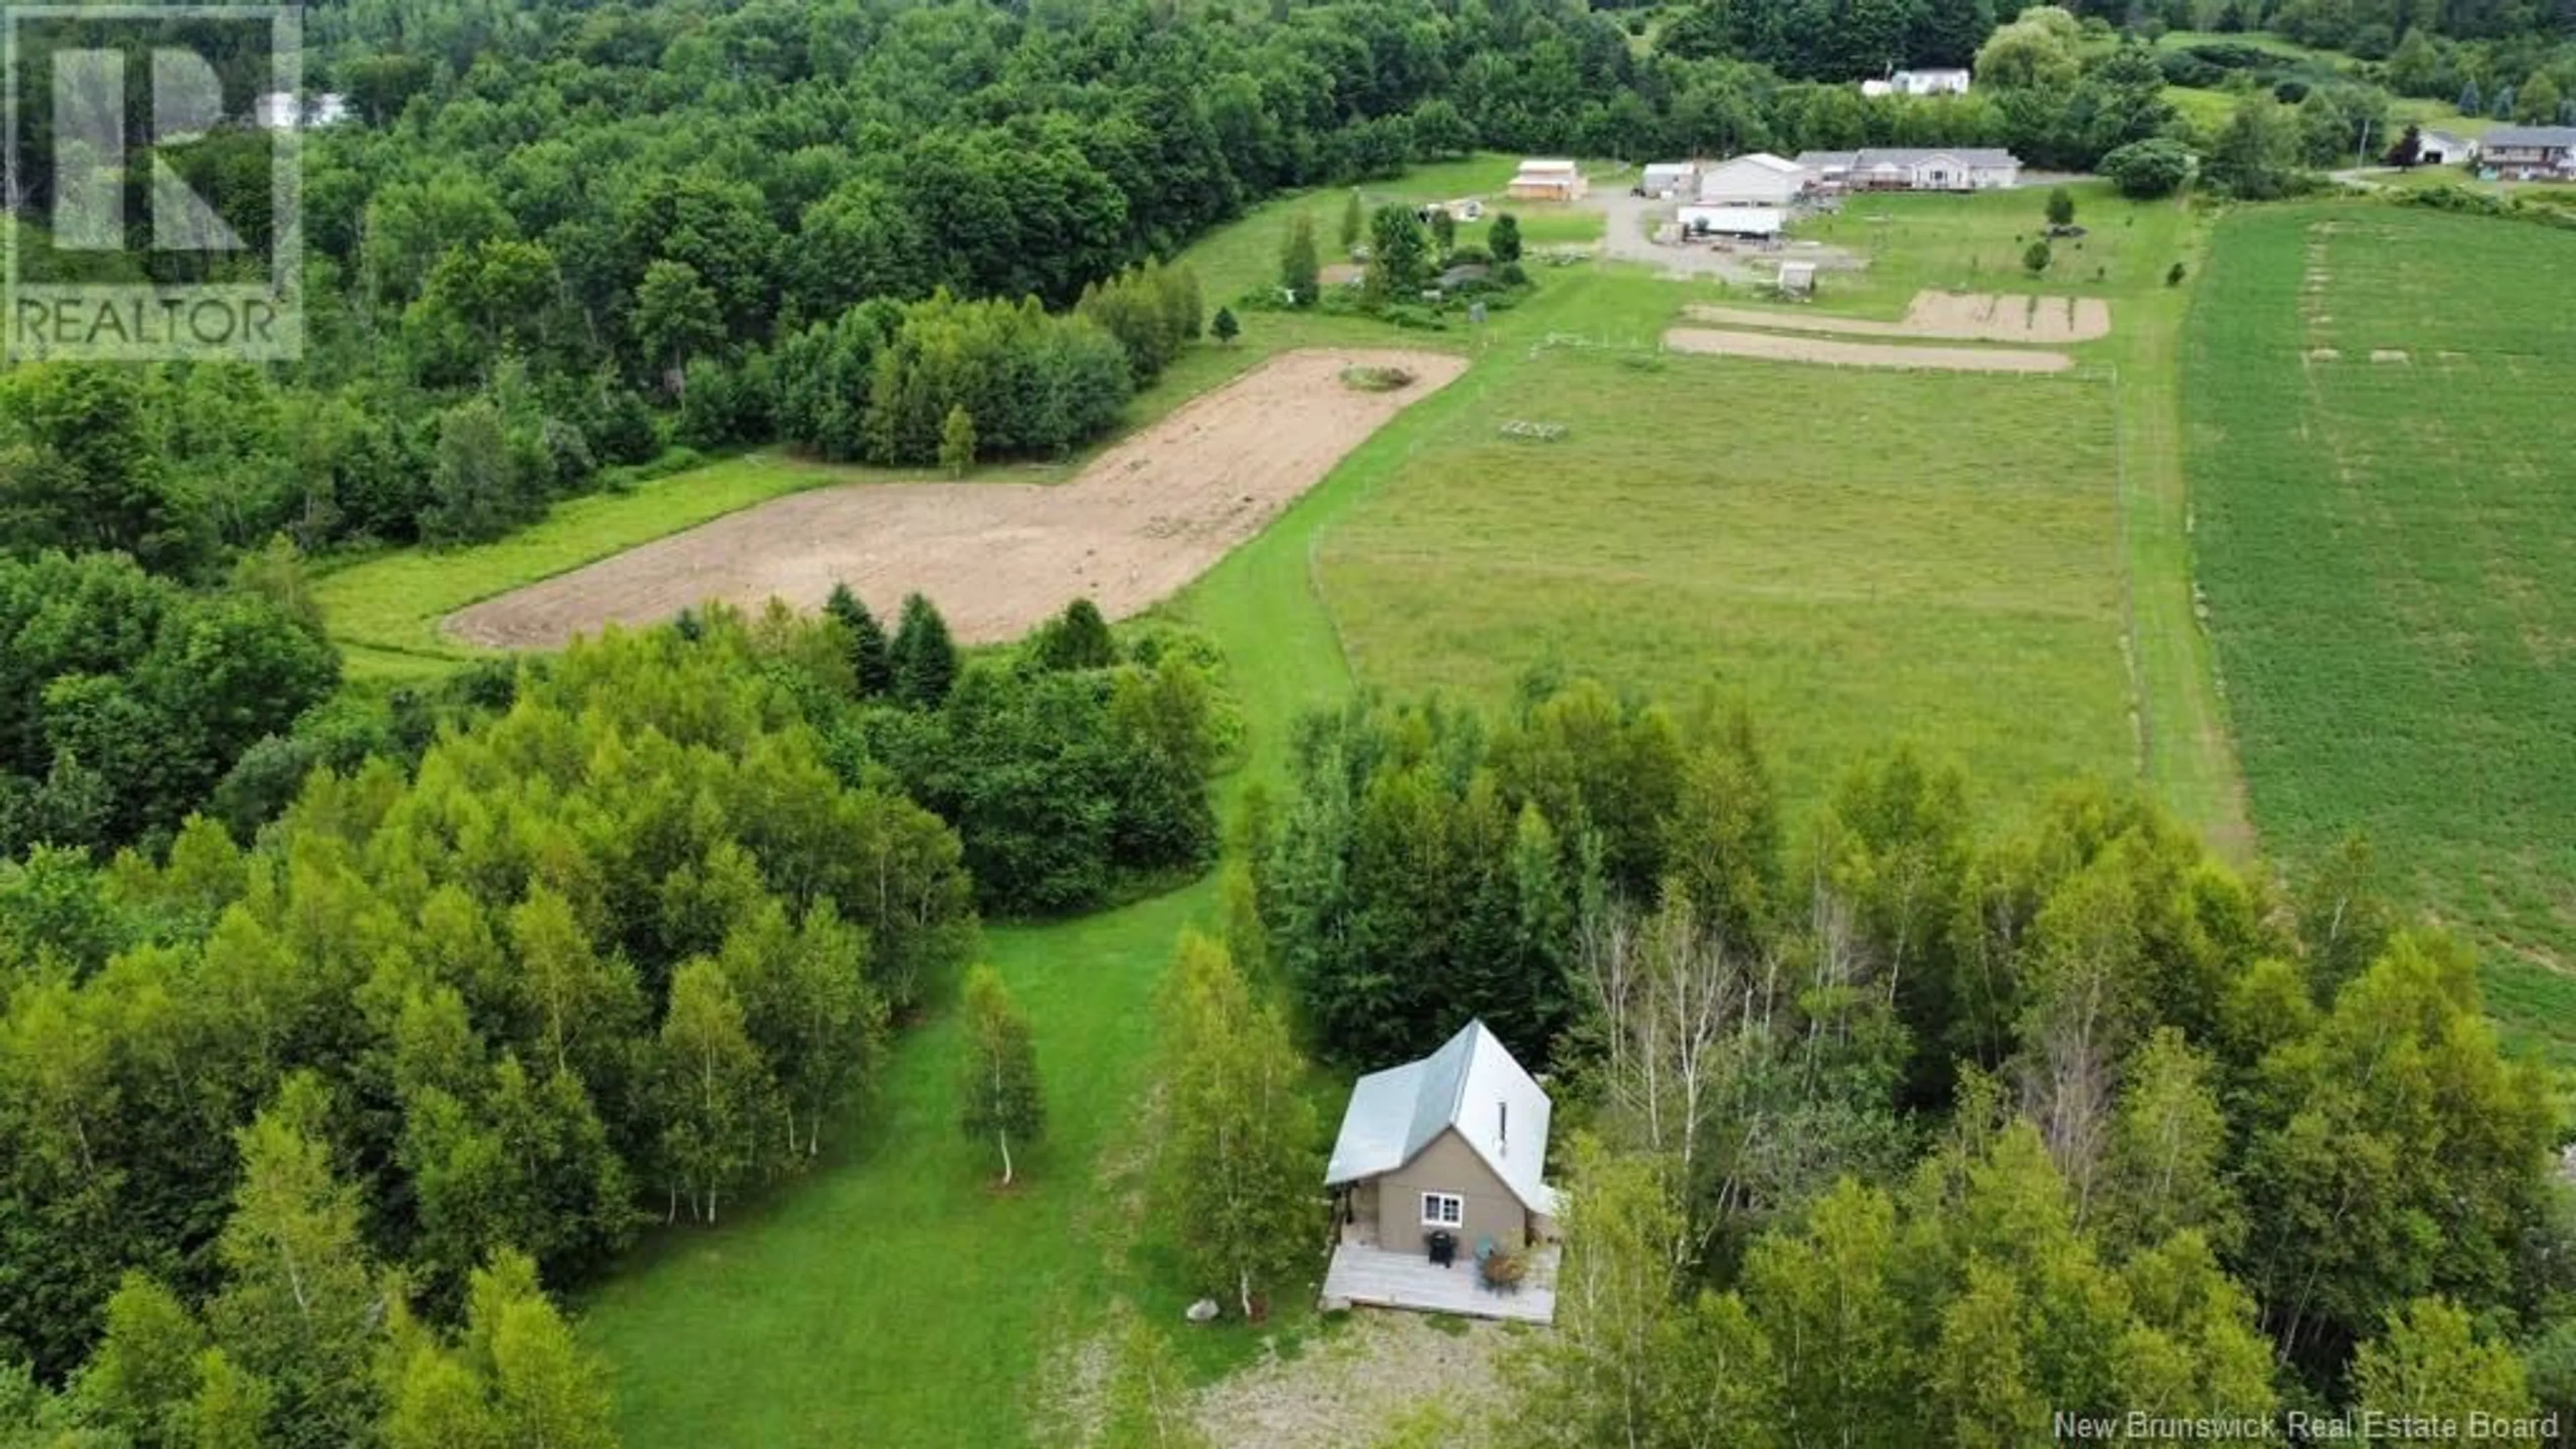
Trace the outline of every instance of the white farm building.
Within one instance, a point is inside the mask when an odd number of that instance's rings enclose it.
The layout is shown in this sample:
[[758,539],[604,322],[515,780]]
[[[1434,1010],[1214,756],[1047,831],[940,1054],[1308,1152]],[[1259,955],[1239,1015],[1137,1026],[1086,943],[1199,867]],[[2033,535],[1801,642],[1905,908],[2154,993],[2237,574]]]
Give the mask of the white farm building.
[[1797,200],[1813,177],[1808,168],[1772,154],[1755,152],[1731,158],[1700,173],[1696,200],[1703,206],[1787,207]]

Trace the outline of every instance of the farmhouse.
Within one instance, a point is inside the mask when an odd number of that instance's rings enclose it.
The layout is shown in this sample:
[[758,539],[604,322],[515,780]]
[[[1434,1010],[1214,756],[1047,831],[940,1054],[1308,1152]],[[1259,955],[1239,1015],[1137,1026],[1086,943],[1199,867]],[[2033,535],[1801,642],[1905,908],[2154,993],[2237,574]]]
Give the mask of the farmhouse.
[[1691,190],[1699,169],[1695,162],[1648,163],[1642,169],[1637,194],[1653,198],[1667,199]]
[[1807,169],[1795,162],[1767,153],[1756,152],[1731,158],[1700,174],[1697,199],[1702,206],[1786,207],[1798,198],[1811,178]]
[[1563,159],[1531,158],[1522,161],[1518,170],[1507,186],[1506,194],[1514,199],[1568,201],[1578,200],[1587,194],[1588,186],[1575,161]]
[[1809,169],[1825,189],[1866,190],[1959,191],[2007,188],[2018,184],[2021,162],[2008,151],[1992,148],[1883,148],[1846,152],[1813,151],[1800,153],[1796,163]]
[[2504,126],[2489,130],[2479,143],[2478,158],[2482,166],[2493,169],[2508,180],[2576,180],[2576,126]]
[[[1481,1021],[1472,1021],[1427,1058],[1366,1075],[1355,1085],[1327,1168],[1326,1184],[1334,1193],[1339,1240],[1323,1291],[1327,1303],[1362,1303],[1544,1321],[1551,1318],[1556,1192],[1542,1180],[1551,1111],[1550,1099]],[[1486,1266],[1495,1256],[1544,1259],[1515,1287],[1486,1282]]]
[[2475,160],[2479,154],[2476,141],[2456,133],[2434,129],[2421,129],[2418,134],[2418,165],[2459,165]]

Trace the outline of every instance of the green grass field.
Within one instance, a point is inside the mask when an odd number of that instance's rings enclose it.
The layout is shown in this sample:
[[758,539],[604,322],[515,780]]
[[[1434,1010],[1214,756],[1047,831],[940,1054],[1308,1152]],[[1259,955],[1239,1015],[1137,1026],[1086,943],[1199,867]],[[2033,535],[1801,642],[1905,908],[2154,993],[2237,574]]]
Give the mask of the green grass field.
[[2354,828],[2366,831],[2413,903],[2468,926],[2491,943],[2489,978],[2496,1013],[2520,1041],[2576,1068],[2576,874],[2576,534],[2576,480],[2552,421],[2576,384],[2576,296],[2527,281],[2576,268],[2576,236],[2528,224],[2351,205],[2249,210],[2229,218],[2192,319],[2185,359],[2199,559],[2258,824],[2272,852],[2295,866]]
[[2071,188],[2087,236],[2055,242],[2048,270],[2034,275],[2022,264],[2025,248],[2045,231],[2045,190],[2030,189],[1943,196],[1853,195],[1837,211],[1796,225],[1794,236],[1839,247],[1871,259],[1866,272],[1821,272],[1815,308],[1894,318],[1920,289],[2102,297],[2117,300],[2152,293],[2187,244],[2188,214],[2168,203],[2135,203],[2120,198],[2107,185],[2089,184]]
[[[583,1338],[616,1367],[614,1390],[625,1443],[644,1449],[658,1445],[975,1446],[1023,1443],[1037,1371],[1055,1347],[1082,1341],[1132,1275],[1120,1267],[1130,1239],[1125,1177],[1102,1166],[1129,1160],[1138,1144],[1136,1113],[1152,1050],[1149,999],[1180,928],[1205,912],[1210,893],[1198,888],[1064,926],[989,931],[987,952],[1033,1020],[1050,1123],[1046,1141],[1023,1158],[1024,1179],[1013,1191],[996,1191],[993,1152],[956,1130],[957,1018],[944,1014],[906,1036],[879,1093],[819,1171],[719,1227],[667,1230],[581,1306]],[[1177,1318],[1180,1305],[1167,1290],[1148,1304]]]
[[[2020,808],[2043,782],[2073,773],[2129,778],[2135,757],[2121,644],[2121,559],[2112,397],[2106,380],[1839,369],[1676,355],[1662,360],[1559,348],[1493,365],[1470,405],[1451,409],[1415,459],[1352,511],[1322,547],[1318,577],[1362,679],[1403,693],[1437,687],[1500,702],[1523,671],[1544,665],[1680,703],[1707,686],[1754,707],[1793,799],[1809,803],[1861,752],[1904,737],[1969,764],[1982,796]],[[1655,280],[1594,276],[1568,280],[1564,312],[1596,316],[1638,292],[1672,307],[1671,289]],[[1562,440],[1536,443],[1499,434],[1507,418],[1564,424]]]

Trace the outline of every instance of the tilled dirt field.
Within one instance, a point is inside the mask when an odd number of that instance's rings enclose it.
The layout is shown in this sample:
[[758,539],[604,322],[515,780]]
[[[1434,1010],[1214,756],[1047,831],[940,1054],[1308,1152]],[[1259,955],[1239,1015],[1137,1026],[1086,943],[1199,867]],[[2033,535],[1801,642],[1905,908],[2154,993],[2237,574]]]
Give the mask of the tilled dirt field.
[[2042,373],[2064,371],[2072,360],[2061,352],[1872,344],[1768,333],[1696,328],[1675,328],[1664,333],[1664,345],[1677,351],[1839,365],[1927,370]]
[[1862,336],[2050,344],[2090,341],[2109,335],[2109,304],[2101,299],[1960,293],[1927,290],[1916,294],[1903,321],[1888,322],[1814,315],[1791,311],[1695,305],[1687,309],[1692,319],[1723,324]]
[[[851,485],[796,495],[735,514],[478,604],[448,617],[443,628],[455,638],[490,647],[553,647],[609,623],[648,624],[710,599],[755,609],[775,595],[803,609],[819,606],[835,582],[846,582],[871,608],[888,615],[909,591],[930,596],[963,642],[1016,638],[1078,596],[1087,595],[1112,619],[1131,615],[1176,591],[1261,528],[1388,419],[1463,373],[1465,359],[1440,353],[1314,349],[1281,355],[1116,445],[1065,484],[945,483]],[[1349,365],[1403,368],[1415,379],[1400,389],[1375,393],[1346,386],[1338,374]]]

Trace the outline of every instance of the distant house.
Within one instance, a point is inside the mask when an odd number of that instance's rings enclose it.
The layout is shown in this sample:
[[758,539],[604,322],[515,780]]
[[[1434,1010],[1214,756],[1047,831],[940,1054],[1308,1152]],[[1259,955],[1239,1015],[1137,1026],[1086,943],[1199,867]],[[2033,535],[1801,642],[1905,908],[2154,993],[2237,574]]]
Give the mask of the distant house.
[[1806,167],[1775,155],[1757,152],[1731,158],[1701,172],[1696,199],[1703,206],[1787,207],[1799,197],[1812,177]]
[[2481,167],[2509,180],[2576,180],[2576,126],[2504,126],[2491,129],[2478,142],[2477,159]]
[[1679,209],[1677,218],[1685,233],[1696,236],[1721,236],[1740,239],[1770,239],[1780,236],[1786,228],[1787,214],[1784,208],[1752,206],[1701,206],[1685,205]]
[[322,93],[303,99],[290,92],[271,91],[255,97],[253,119],[260,128],[273,131],[332,126],[347,120],[351,112],[344,96],[336,93]]
[[1514,199],[1566,201],[1578,200],[1587,194],[1588,186],[1575,161],[1563,159],[1532,158],[1524,160],[1506,188],[1506,194]]
[[1885,148],[1846,152],[1804,151],[1796,161],[1817,176],[1820,185],[1829,190],[1967,191],[2006,188],[2018,184],[2021,162],[2008,151],[1991,148]]
[[1648,163],[1642,170],[1637,194],[1657,198],[1670,198],[1687,192],[1694,186],[1699,167],[1693,162]]
[[2418,134],[2418,165],[2460,165],[2475,160],[2478,154],[2477,142],[2454,132],[2432,129],[2421,129]]
[[1972,75],[1967,69],[1953,68],[1896,71],[1888,80],[1895,93],[1907,96],[1928,96],[1969,93]]

